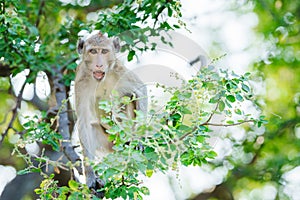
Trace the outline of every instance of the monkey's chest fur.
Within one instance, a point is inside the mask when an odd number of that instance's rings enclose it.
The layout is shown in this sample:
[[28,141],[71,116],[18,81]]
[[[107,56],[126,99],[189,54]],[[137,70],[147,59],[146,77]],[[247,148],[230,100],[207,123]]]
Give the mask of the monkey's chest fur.
[[133,92],[132,85],[134,82],[129,81],[129,74],[125,73],[123,77],[115,73],[111,72],[106,74],[106,76],[103,80],[99,81],[92,79],[80,79],[80,76],[75,83],[75,99],[76,103],[77,125],[80,139],[82,144],[86,150],[89,156],[93,157],[95,156],[100,158],[101,157],[108,152],[112,150],[112,146],[111,142],[108,142],[107,137],[108,136],[105,130],[111,128],[106,124],[101,123],[101,118],[106,117],[110,117],[110,113],[106,113],[99,108],[99,101],[112,101],[112,91],[116,91],[120,96],[124,96],[128,94]]
[[[137,95],[138,89],[139,88],[143,86],[143,84],[136,76],[136,75],[131,72],[126,70],[127,71],[122,71],[122,73],[118,73],[113,71],[107,73],[105,78],[97,84],[95,92],[95,102],[94,100],[97,119],[100,120],[104,117],[110,117],[111,113],[107,113],[103,110],[99,108],[99,102],[102,101],[115,101],[125,96],[131,97],[135,95]],[[105,128],[109,128],[104,124],[103,124]],[[120,105],[115,105],[118,106],[122,106]],[[132,86],[135,85],[135,87]]]

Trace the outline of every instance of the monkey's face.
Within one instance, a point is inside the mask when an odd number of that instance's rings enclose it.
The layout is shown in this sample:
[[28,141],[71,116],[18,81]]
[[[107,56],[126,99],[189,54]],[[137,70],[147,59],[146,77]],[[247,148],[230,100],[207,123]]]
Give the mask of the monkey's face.
[[[112,67],[116,59],[116,53],[119,49],[119,47],[120,46],[116,46],[116,43],[115,39],[109,39],[101,34],[97,34],[84,41],[81,45],[79,41],[78,50],[79,52],[79,46],[80,44],[83,52],[83,62],[85,62],[86,66],[87,73],[90,73],[93,78],[98,81],[100,81],[104,79],[105,75]],[[119,45],[119,43],[117,43],[117,45]]]
[[97,80],[100,81],[102,80],[109,69],[110,65],[114,62],[115,58],[115,56],[112,52],[113,49],[108,46],[91,46],[86,49],[87,53],[85,61],[88,67],[91,69],[93,77]]

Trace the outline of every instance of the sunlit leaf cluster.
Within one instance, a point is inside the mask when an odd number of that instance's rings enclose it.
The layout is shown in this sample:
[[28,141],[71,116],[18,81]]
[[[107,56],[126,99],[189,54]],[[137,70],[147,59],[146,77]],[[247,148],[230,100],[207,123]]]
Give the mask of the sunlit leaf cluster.
[[[94,168],[100,177],[105,183],[103,190],[107,198],[113,198],[122,197],[123,199],[130,198],[142,199],[142,195],[148,194],[148,190],[143,186],[141,176],[151,177],[153,173],[160,171],[165,172],[170,169],[176,169],[181,165],[190,166],[188,165],[200,166],[207,163],[216,157],[217,155],[207,141],[212,131],[209,127],[214,126],[232,126],[254,122],[258,127],[265,123],[263,115],[257,119],[250,114],[246,114],[240,105],[235,105],[236,101],[241,102],[251,97],[251,89],[248,82],[250,74],[248,73],[242,76],[226,71],[218,71],[212,67],[205,67],[192,79],[183,83],[182,88],[170,88],[158,85],[156,87],[163,87],[166,93],[170,93],[172,95],[162,111],[149,110],[149,116],[144,116],[143,113],[136,112],[137,117],[134,119],[130,119],[121,111],[124,110],[121,105],[125,106],[137,99],[120,98],[116,92],[113,94],[111,101],[103,101],[99,102],[99,108],[107,113],[106,117],[101,119],[102,123],[108,124],[111,128],[107,131],[109,135],[109,140],[114,144],[113,148],[114,152],[105,157],[100,163],[93,163]],[[224,115],[229,118],[233,116],[232,110],[238,110],[235,114],[240,117],[237,121],[226,121],[219,123],[213,122],[213,116],[218,115]],[[224,102],[224,107],[220,107],[220,102]],[[206,98],[207,95],[212,98]]]
[[62,140],[62,136],[57,131],[53,129],[53,122],[52,124],[44,121],[37,121],[39,120],[37,116],[36,116],[32,119],[30,119],[25,123],[23,125],[25,132],[22,136],[22,140],[20,141],[18,145],[20,145],[24,146],[28,144],[36,142],[40,142],[44,144],[49,145],[51,146],[53,150],[58,151],[60,150],[60,141]]

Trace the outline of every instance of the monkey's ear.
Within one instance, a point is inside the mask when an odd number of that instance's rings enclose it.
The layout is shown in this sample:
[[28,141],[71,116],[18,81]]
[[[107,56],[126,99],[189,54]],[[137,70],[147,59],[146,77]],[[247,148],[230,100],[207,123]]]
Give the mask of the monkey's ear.
[[113,40],[113,44],[116,52],[119,52],[121,47],[120,45],[120,41],[118,37],[114,37]]
[[77,50],[79,54],[82,54],[83,52],[84,41],[85,42],[83,39],[79,39],[79,41],[77,43]]

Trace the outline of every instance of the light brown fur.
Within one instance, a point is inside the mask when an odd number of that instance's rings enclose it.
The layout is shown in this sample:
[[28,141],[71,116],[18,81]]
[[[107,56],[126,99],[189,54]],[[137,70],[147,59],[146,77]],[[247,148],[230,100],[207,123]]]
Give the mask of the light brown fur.
[[[80,142],[83,149],[83,155],[91,160],[99,160],[108,153],[112,151],[113,144],[107,140],[108,134],[104,131],[110,127],[105,124],[101,123],[100,118],[106,114],[99,109],[99,101],[104,100],[111,101],[111,91],[116,90],[120,96],[127,96],[132,97],[133,95],[141,99],[136,102],[133,102],[126,107],[127,117],[134,117],[134,109],[140,110],[146,113],[147,107],[147,93],[146,88],[142,82],[137,76],[126,68],[116,57],[116,53],[120,48],[118,39],[110,39],[99,33],[93,35],[84,41],[80,40],[78,44],[78,51],[81,55],[81,61],[77,68],[75,83],[75,105],[77,120],[75,129],[78,131]],[[88,187],[94,187],[95,183],[95,176],[91,168],[87,166],[86,167],[85,171]]]

